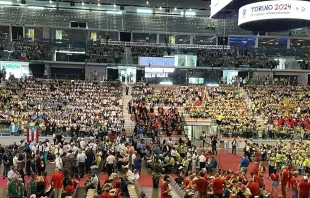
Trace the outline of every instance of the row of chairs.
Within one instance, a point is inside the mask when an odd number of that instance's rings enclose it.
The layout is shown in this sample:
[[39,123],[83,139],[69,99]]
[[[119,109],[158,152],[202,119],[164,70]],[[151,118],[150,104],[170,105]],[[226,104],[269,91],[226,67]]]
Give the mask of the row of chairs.
[[185,198],[186,194],[186,193],[176,182],[172,176],[170,176],[169,190],[170,189],[171,189],[170,194],[171,197],[174,198]]
[[131,198],[137,198],[141,195],[140,194],[142,191],[140,187],[137,183],[138,182],[134,182],[134,184],[129,184],[127,185],[129,196]]

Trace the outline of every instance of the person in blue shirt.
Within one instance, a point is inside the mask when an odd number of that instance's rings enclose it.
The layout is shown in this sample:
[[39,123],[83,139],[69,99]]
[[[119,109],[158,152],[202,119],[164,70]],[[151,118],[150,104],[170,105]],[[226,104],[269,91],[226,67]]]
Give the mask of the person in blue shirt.
[[139,174],[140,176],[141,174],[141,169],[142,165],[140,164],[142,164],[142,160],[140,156],[141,155],[137,155],[136,159],[134,161],[134,168],[138,170]]
[[138,154],[141,154],[142,146],[142,144],[139,140],[136,145],[136,149]]
[[243,156],[240,162],[239,167],[241,171],[246,173],[249,165],[249,160],[245,157],[247,156]]
[[161,148],[158,146],[155,148],[155,153],[158,154],[162,154]]
[[207,165],[207,169],[209,173],[214,172],[212,171],[216,170],[217,166],[217,160],[213,157],[215,156],[211,156],[211,158],[209,164]]

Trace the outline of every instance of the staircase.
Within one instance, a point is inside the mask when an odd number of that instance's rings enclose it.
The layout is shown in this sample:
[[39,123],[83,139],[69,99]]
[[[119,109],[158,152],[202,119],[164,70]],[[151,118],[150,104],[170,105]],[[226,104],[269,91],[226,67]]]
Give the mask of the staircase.
[[135,121],[132,121],[131,118],[131,114],[129,114],[128,109],[128,103],[131,99],[132,100],[131,92],[132,88],[129,84],[129,92],[127,96],[126,93],[126,85],[123,85],[123,112],[124,122],[125,120],[124,126],[127,136],[131,136],[133,132],[135,125]]
[[[248,95],[246,91],[243,87],[241,87],[239,88],[242,93],[243,93],[243,97],[247,104],[248,110],[248,111],[252,111],[252,106],[253,102]],[[264,121],[264,118],[260,115],[258,115],[254,114],[254,119],[255,119],[257,124],[263,125]]]

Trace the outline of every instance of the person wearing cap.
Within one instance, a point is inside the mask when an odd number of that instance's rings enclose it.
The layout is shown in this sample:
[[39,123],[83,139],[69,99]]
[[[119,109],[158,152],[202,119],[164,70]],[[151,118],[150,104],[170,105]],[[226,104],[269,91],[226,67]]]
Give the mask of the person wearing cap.
[[308,178],[307,176],[303,176],[303,180],[301,182],[300,180],[299,187],[299,191],[298,189],[299,195],[299,197],[302,198],[307,198],[309,197],[310,187],[310,183],[308,182]]

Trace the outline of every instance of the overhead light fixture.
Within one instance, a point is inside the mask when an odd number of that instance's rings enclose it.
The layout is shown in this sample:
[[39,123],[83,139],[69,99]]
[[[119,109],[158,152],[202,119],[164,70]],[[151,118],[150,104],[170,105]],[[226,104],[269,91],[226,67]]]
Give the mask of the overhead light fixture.
[[122,12],[120,11],[107,11],[108,14],[122,14]]
[[28,6],[28,9],[34,9],[43,10],[44,8],[45,7],[32,6]]
[[190,10],[191,11],[192,11],[191,7]]
[[151,14],[152,14],[152,10],[138,9],[137,8],[137,13]]
[[0,1],[0,4],[3,5],[12,5],[14,3],[7,1]]
[[194,12],[185,12],[185,16],[195,16],[197,14]]
[[52,1],[50,0],[49,2],[51,5]]
[[115,3],[113,6],[116,7]]
[[162,10],[162,7],[158,8],[161,10]]
[[175,8],[175,12],[177,10],[176,6]]
[[146,0],[146,4],[149,4],[148,0],[147,2]]
[[98,3],[98,6],[100,6],[100,3]]
[[82,5],[84,5],[84,2],[82,2]]

